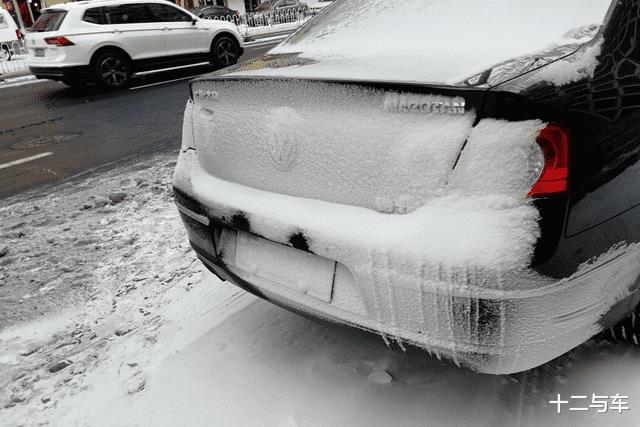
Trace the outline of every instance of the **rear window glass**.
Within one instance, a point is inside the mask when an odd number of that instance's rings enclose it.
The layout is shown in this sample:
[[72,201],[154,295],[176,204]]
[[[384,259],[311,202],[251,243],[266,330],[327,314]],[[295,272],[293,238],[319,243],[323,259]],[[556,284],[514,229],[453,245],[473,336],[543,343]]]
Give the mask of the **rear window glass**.
[[54,31],[58,30],[62,23],[67,13],[66,11],[58,10],[47,10],[49,11],[44,11],[34,24],[31,29],[31,31],[38,32],[45,32]]

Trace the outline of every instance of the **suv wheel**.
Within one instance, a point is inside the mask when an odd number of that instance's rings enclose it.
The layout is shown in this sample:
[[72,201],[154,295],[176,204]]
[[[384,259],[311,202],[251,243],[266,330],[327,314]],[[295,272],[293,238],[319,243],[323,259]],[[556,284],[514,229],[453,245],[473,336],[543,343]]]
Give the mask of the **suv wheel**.
[[239,48],[236,42],[229,37],[224,36],[216,40],[212,49],[212,61],[215,66],[220,67],[224,67],[236,64],[239,56]]
[[0,61],[6,62],[7,61],[11,60],[12,55],[11,54],[10,50],[6,46],[2,46],[2,47],[0,50]]
[[121,54],[114,52],[110,52],[99,56],[95,62],[94,69],[94,74],[96,82],[98,85],[104,88],[113,90],[125,87],[129,82],[131,74],[131,68],[130,61]]

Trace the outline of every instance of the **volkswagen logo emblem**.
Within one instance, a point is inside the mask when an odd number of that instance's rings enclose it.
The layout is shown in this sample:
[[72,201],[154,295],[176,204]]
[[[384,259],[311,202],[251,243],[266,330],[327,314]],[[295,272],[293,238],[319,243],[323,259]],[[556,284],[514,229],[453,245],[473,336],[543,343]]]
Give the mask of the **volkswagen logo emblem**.
[[280,134],[281,135],[275,134],[270,140],[268,145],[270,157],[277,169],[284,171],[291,170],[295,164],[298,156],[298,148],[296,143],[289,136]]
[[302,120],[298,113],[291,107],[279,107],[270,111],[267,117],[268,122],[266,138],[268,154],[272,162],[279,171],[288,171],[294,168],[299,156],[299,142],[303,135],[297,131],[299,124]]

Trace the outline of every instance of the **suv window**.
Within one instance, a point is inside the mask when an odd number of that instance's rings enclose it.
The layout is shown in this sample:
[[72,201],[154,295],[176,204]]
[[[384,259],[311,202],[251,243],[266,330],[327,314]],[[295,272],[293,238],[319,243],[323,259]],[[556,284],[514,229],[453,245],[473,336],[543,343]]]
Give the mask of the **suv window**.
[[148,6],[154,18],[155,22],[189,22],[193,20],[191,16],[176,8],[168,5],[156,3],[152,3],[147,5]]
[[139,3],[141,4],[128,4],[106,7],[107,22],[111,24],[133,24],[155,22],[150,12],[145,4]]
[[86,10],[83,16],[83,21],[95,24],[106,25],[109,23],[107,18],[106,9],[105,7],[98,7],[96,8],[91,8]]
[[8,28],[8,24],[5,19],[4,15],[0,14],[0,28]]
[[68,12],[61,10],[48,10],[43,12],[33,25],[30,31],[37,32],[42,32],[57,31],[61,25],[64,19]]

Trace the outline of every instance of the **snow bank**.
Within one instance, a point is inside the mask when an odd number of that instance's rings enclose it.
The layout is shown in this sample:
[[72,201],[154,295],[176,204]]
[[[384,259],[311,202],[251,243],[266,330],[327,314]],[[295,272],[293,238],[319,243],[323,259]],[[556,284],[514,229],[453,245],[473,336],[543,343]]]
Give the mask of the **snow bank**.
[[[177,287],[182,293],[198,280],[202,267],[196,260],[184,236],[184,230],[172,200],[170,178],[174,164],[172,156],[159,156],[125,168],[79,178],[41,193],[25,194],[3,201],[0,210],[3,220],[0,231],[9,251],[0,259],[0,401],[0,417],[5,425],[46,422],[64,398],[84,394],[91,388],[85,381],[87,373],[107,362],[110,345],[136,331],[147,346],[155,341],[155,331],[163,321],[157,310],[165,304],[167,290]],[[117,378],[118,390],[136,390],[144,382],[139,360],[116,360],[116,364],[127,366],[127,373],[111,373]]]

